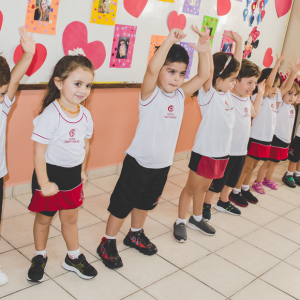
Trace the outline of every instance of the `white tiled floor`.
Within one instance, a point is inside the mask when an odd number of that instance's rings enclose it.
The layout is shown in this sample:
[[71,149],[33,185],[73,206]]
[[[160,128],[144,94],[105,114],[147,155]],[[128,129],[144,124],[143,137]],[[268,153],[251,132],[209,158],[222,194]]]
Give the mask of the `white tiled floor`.
[[[66,247],[61,233],[59,217],[55,218],[52,224],[47,249],[49,259],[45,283],[35,285],[27,282],[26,276],[34,250],[32,230],[34,215],[27,210],[31,195],[23,195],[5,199],[0,244],[0,262],[2,269],[9,277],[9,283],[0,288],[0,296],[7,300],[62,299],[149,300],[153,299],[164,300],[200,299],[205,300],[279,300],[300,299],[300,187],[289,189],[282,184],[281,179],[288,163],[282,163],[275,169],[274,178],[280,186],[278,191],[267,190],[266,195],[258,195],[259,203],[255,205],[249,204],[249,208],[241,208],[242,215],[237,217],[212,210],[212,219],[210,223],[215,227],[217,232],[215,236],[207,236],[188,228],[188,241],[184,244],[177,243],[173,238],[171,230],[177,215],[178,199],[188,177],[188,159],[176,161],[171,168],[166,186],[159,204],[156,209],[150,212],[145,225],[145,232],[158,247],[157,255],[149,257],[125,246],[123,240],[130,226],[130,218],[126,219],[117,239],[118,248],[125,267],[116,271],[107,269],[99,259],[96,249],[104,233],[108,214],[107,209],[111,193],[118,179],[116,174],[104,177],[91,179],[85,187],[85,201],[80,211],[78,224],[80,244],[82,252],[98,271],[99,275],[91,281],[85,281],[61,268],[61,263],[66,254]],[[191,205],[187,217],[193,211]],[[218,201],[215,196],[213,202]]]

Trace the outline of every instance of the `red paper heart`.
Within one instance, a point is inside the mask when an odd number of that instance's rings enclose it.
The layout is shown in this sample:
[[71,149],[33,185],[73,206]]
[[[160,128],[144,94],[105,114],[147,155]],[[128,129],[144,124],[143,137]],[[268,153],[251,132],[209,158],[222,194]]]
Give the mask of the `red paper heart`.
[[137,0],[139,1],[133,0],[124,0],[124,7],[127,12],[131,15],[137,18],[138,18],[143,11],[148,1],[149,0]]
[[231,6],[231,1],[229,0],[218,0],[217,5],[218,14],[219,16],[223,16],[227,14],[228,14],[229,10],[230,12]]
[[185,15],[182,14],[178,15],[179,14],[175,11],[173,11],[169,14],[168,21],[168,26],[170,31],[173,28],[178,28],[182,30],[185,28],[186,24],[186,19]]
[[88,33],[87,28],[85,24],[78,21],[76,21],[69,24],[65,29],[63,35],[63,47],[65,55],[68,55],[68,51],[71,50],[73,51],[74,49],[81,48],[84,52],[87,58],[91,60],[94,66],[95,70],[100,68],[104,62],[106,56],[106,52],[104,44],[100,41],[95,41],[88,44]]
[[[36,44],[36,50],[31,63],[26,73],[27,76],[31,76],[32,75],[41,68],[45,61],[47,56],[47,50],[45,46],[41,44]],[[16,64],[20,59],[24,52],[20,44],[16,49],[14,53],[14,63]]]
[[0,32],[2,27],[3,21],[3,15],[1,11],[0,12]]
[[275,0],[275,5],[278,16],[278,19],[286,14],[287,14],[290,9],[292,4],[292,0]]
[[265,14],[265,10],[264,9],[261,13],[261,22],[264,18]]
[[273,63],[272,48],[268,48],[266,51],[263,62],[263,65],[267,68],[269,68],[272,64]]

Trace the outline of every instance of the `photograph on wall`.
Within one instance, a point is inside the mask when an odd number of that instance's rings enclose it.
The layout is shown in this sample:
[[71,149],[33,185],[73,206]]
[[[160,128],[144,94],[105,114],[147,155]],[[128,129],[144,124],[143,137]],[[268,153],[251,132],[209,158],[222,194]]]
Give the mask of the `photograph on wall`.
[[25,27],[28,32],[32,32],[44,34],[55,35],[56,33],[56,25],[58,16],[58,12],[60,0],[33,0],[28,1],[26,14]]
[[186,0],[184,1],[183,12],[186,13],[195,15],[199,15],[200,7],[201,0]]
[[153,35],[152,34],[151,40],[149,53],[147,65],[148,65],[156,50],[160,47],[162,43],[166,40],[167,36]]
[[115,29],[112,48],[110,63],[110,68],[131,68],[133,54],[137,28],[136,26],[132,26],[116,24]]
[[117,10],[117,0],[94,0],[93,3],[91,18],[91,23],[106,25],[110,25],[114,26],[115,25],[115,21]]
[[[202,26],[201,31],[204,31],[204,26],[206,26],[210,31],[210,36],[214,37],[218,23],[219,19],[208,16],[204,16]],[[211,39],[211,46],[213,43],[213,39]]]
[[[220,51],[223,52],[227,53],[231,53],[234,54],[235,47],[235,43],[230,37],[224,36],[223,37]],[[225,29],[224,33],[229,31],[227,31]]]

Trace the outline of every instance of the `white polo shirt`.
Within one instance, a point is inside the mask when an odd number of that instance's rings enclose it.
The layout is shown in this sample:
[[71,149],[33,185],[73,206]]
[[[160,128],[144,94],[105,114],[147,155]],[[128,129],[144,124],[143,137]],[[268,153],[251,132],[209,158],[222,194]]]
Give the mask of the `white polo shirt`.
[[172,165],[176,146],[184,112],[184,101],[185,99],[183,90],[180,88],[173,93],[164,93],[157,85],[152,95],[147,100],[143,101],[139,97],[139,121],[135,136],[130,146],[126,151],[126,153],[135,158],[140,165],[146,168],[151,168],[155,169],[164,168]]
[[196,136],[194,146],[192,151],[201,155],[213,158],[228,156],[230,152],[233,130],[235,122],[235,110],[232,101],[230,92],[225,93],[223,92],[217,92],[212,86],[206,94],[203,88],[200,89],[197,99],[202,113],[202,120]]
[[7,95],[5,95],[5,99],[4,100],[0,105],[0,178],[4,177],[7,173],[6,158],[6,152],[5,148],[6,142],[6,133],[7,121],[7,117],[13,104],[15,100],[15,97],[11,102]]
[[50,164],[67,168],[73,167],[83,163],[85,156],[85,139],[91,139],[93,132],[93,123],[90,112],[86,108],[81,105],[79,115],[75,118],[68,118],[65,114],[57,101],[56,100],[46,107],[42,114],[41,114],[33,120],[34,128],[31,139],[42,144],[47,144],[48,146],[45,154],[46,162]]

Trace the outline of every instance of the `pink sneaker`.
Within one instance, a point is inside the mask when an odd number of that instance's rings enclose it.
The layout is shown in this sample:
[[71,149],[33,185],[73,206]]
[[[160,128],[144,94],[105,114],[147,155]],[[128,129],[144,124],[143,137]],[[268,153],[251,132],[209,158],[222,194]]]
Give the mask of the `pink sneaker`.
[[264,178],[263,182],[261,183],[264,185],[274,190],[278,190],[278,184],[276,184],[273,180],[269,180],[269,181]]
[[255,180],[255,181],[252,186],[252,187],[256,192],[261,194],[265,194],[265,191],[262,185],[262,183],[258,182]]

